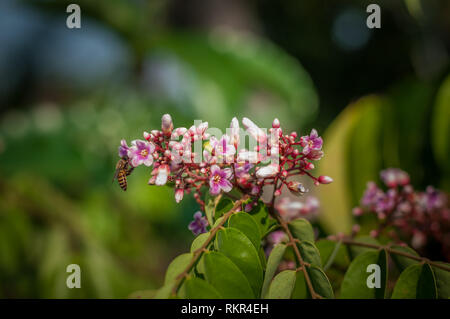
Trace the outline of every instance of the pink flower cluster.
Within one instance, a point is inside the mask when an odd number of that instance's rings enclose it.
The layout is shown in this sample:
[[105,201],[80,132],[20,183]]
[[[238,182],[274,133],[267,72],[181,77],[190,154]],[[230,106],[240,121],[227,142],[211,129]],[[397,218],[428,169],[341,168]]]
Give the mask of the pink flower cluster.
[[[142,165],[152,168],[149,185],[162,185],[169,184],[175,188],[175,201],[180,202],[186,193],[193,193],[194,197],[204,210],[202,195],[206,188],[212,196],[227,193],[234,189],[243,194],[249,194],[255,203],[261,196],[265,185],[275,186],[274,195],[279,196],[284,184],[293,193],[301,195],[307,191],[300,182],[287,181],[291,176],[304,175],[312,179],[315,185],[332,183],[332,179],[327,176],[314,177],[311,172],[314,168],[314,161],[320,160],[323,155],[322,147],[323,141],[314,128],[309,135],[298,137],[297,133],[284,134],[277,119],[273,120],[272,127],[267,131],[262,129],[246,117],[242,119],[243,130],[237,118],[233,118],[227,133],[218,137],[208,133],[217,129],[208,128],[208,122],[202,122],[189,128],[174,128],[171,116],[166,113],[162,118],[161,129],[143,133],[144,140],[133,140],[130,147],[123,139],[119,148],[119,156],[128,160],[129,165],[136,167]],[[246,147],[244,135],[251,136],[255,142],[254,147]]]
[[[428,186],[425,192],[415,191],[409,183],[410,179],[408,174],[400,169],[392,168],[381,171],[380,177],[388,189],[384,191],[373,182],[368,182],[366,190],[361,200],[361,206],[353,209],[354,216],[360,216],[365,213],[375,214],[379,222],[379,228],[371,231],[371,235],[375,237],[379,236],[384,230],[388,230],[388,235],[397,240],[407,242],[414,248],[420,250],[430,243],[436,243],[440,245],[443,253],[449,261],[450,259],[450,211],[448,197],[446,194],[433,188],[432,186]],[[392,227],[397,230],[393,232]]]

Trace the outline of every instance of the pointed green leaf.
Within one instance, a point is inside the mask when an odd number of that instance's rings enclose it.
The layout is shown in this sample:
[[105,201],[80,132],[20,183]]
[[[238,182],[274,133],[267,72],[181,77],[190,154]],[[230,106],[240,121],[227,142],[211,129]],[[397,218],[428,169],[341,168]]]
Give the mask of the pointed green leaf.
[[286,245],[282,244],[279,244],[275,245],[270,254],[268,259],[267,264],[264,280],[261,296],[265,296],[269,287],[271,281],[277,269],[279,264],[282,259],[286,249]]
[[204,280],[199,278],[192,277],[185,280],[183,287],[180,290],[179,294],[182,298],[191,299],[221,299],[222,297],[216,289],[210,284]]
[[312,297],[311,296],[308,289],[303,271],[302,272],[301,270],[296,272],[296,280],[294,289],[291,298],[294,299],[309,299]]
[[419,278],[422,271],[422,265],[418,264],[413,264],[408,267],[403,271],[398,279],[393,291],[391,298],[394,299],[414,299],[417,297],[417,293]]
[[208,252],[204,254],[205,278],[218,292],[223,298],[236,299],[249,299],[256,298],[249,283],[246,277],[242,272],[230,259],[220,252]]
[[392,296],[393,299],[435,299],[437,295],[436,283],[434,277],[431,267],[427,264],[412,264],[402,272],[394,288]]
[[175,280],[178,275],[182,273],[191,261],[193,257],[193,253],[185,253],[176,257],[169,265],[166,272],[165,279],[165,284]]
[[286,270],[281,272],[275,277],[271,283],[266,296],[265,299],[287,299],[291,298],[291,295],[295,285],[296,277],[296,272],[293,270]]
[[293,236],[301,241],[306,240],[307,240],[313,243],[315,238],[313,229],[310,223],[306,219],[302,218],[291,221],[288,225],[290,230]]
[[[432,266],[432,268],[434,272],[436,282],[438,298],[443,299],[449,299],[450,297],[450,272],[447,271],[434,266]],[[449,267],[450,265],[449,263],[439,262],[436,263]]]
[[330,282],[326,275],[320,268],[315,266],[312,266],[307,268],[308,273],[315,291],[317,293],[324,298],[333,299],[334,297],[334,293]]
[[247,278],[254,292],[255,296],[259,296],[263,280],[263,272],[257,251],[255,249],[249,238],[244,235],[240,230],[233,228],[226,228],[218,231],[215,242],[217,250],[229,258],[242,272]]
[[254,246],[258,252],[261,245],[261,237],[260,230],[258,225],[252,217],[248,214],[243,212],[239,212],[231,216],[228,222],[228,227],[232,227],[238,229],[243,233],[250,239]]
[[418,285],[419,289],[417,291],[417,298],[420,299],[436,299],[437,297],[437,290],[435,277],[433,271],[429,265],[425,263],[422,267],[422,270],[419,278]]

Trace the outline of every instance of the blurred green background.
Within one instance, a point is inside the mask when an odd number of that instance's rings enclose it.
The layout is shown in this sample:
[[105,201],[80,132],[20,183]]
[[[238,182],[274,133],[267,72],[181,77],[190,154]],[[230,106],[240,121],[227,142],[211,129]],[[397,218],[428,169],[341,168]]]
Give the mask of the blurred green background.
[[[449,144],[450,100],[450,2],[445,0],[347,1],[239,1],[125,0],[77,1],[81,8],[81,29],[68,29],[66,8],[72,1],[24,1],[2,0],[0,7],[0,298],[122,298],[137,290],[158,288],[162,283],[165,268],[176,255],[187,250],[194,236],[186,228],[198,206],[189,195],[177,206],[170,188],[146,186],[149,173],[140,167],[130,176],[128,191],[123,193],[112,180],[120,138],[141,138],[142,131],[159,127],[162,114],[171,113],[176,126],[191,126],[195,118],[208,121],[210,125],[224,129],[233,116],[248,116],[262,127],[268,127],[274,117],[278,117],[284,128],[306,134],[314,126],[324,137],[326,154],[317,172],[332,176],[336,182],[320,189],[322,228],[329,233],[349,230],[352,223],[351,208],[357,204],[368,180],[377,180],[379,170],[393,165],[410,172],[415,187],[424,189],[430,183],[448,192],[450,188]],[[382,28],[370,30],[365,26],[368,3],[378,3],[382,10]],[[67,289],[66,265],[78,263],[82,271],[81,289]]]

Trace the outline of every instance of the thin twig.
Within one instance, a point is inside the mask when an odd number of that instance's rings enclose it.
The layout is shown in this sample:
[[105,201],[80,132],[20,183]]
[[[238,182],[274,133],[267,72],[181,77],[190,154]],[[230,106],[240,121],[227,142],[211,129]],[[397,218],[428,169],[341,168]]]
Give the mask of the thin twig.
[[[315,292],[315,291],[308,273],[306,267],[308,265],[303,259],[299,250],[297,246],[298,239],[294,238],[292,234],[289,229],[288,225],[282,217],[274,208],[275,195],[274,197],[273,195],[271,203],[269,207],[269,212],[280,224],[283,229],[287,235],[289,240],[289,245],[292,246],[297,259],[300,265],[299,266],[303,272],[307,286],[311,295],[312,299],[322,299],[324,298]],[[278,182],[279,181],[275,180],[274,185],[274,193],[277,188]]]
[[450,272],[450,267],[447,266],[436,262],[431,261],[427,258],[414,255],[405,252],[390,248],[389,246],[386,246],[374,244],[359,242],[348,239],[331,239],[329,240],[336,241],[340,241],[344,244],[349,245],[359,246],[368,248],[377,249],[379,250],[384,249],[388,252],[392,254],[400,255],[404,257],[412,259],[420,262],[427,263],[437,268],[439,268]]
[[248,196],[244,196],[243,198],[235,202],[234,206],[226,213],[223,216],[221,220],[215,227],[211,229],[210,234],[206,241],[202,245],[201,247],[194,251],[193,257],[189,264],[186,267],[184,271],[177,276],[174,286],[172,289],[172,295],[175,296],[179,288],[188,274],[204,252],[208,250],[206,248],[214,238],[216,233],[219,229],[223,228],[223,224],[227,221],[230,216],[241,208],[243,202],[245,202],[248,198]]

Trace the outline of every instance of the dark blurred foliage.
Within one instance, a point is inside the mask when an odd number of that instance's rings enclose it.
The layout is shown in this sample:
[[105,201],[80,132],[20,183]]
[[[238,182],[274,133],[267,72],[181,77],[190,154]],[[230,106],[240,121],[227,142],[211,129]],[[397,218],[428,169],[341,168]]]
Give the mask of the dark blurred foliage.
[[[82,17],[82,29],[66,29],[66,6],[73,1],[29,0],[5,0],[0,3],[0,286],[0,297],[125,297],[133,291],[158,287],[162,282],[165,267],[174,256],[187,249],[192,237],[186,227],[197,207],[188,195],[179,206],[175,204],[171,188],[146,187],[148,173],[139,167],[130,178],[126,194],[111,182],[120,138],[141,138],[142,131],[159,127],[162,113],[171,113],[176,126],[191,126],[195,118],[209,121],[211,125],[224,129],[233,116],[248,116],[264,128],[277,116],[285,127],[306,133],[312,126],[326,132],[325,145],[327,154],[321,169],[336,180],[322,195],[323,209],[322,226],[327,232],[347,231],[352,222],[350,211],[360,197],[368,179],[377,179],[376,175],[382,167],[397,166],[409,171],[418,190],[430,183],[449,191],[448,141],[450,86],[443,81],[449,73],[450,27],[450,3],[444,0],[366,1],[221,1],[143,0],[79,1]],[[365,27],[368,3],[379,3],[382,9],[382,29],[372,30]],[[65,266],[77,262],[82,268],[82,289],[67,289]]]

